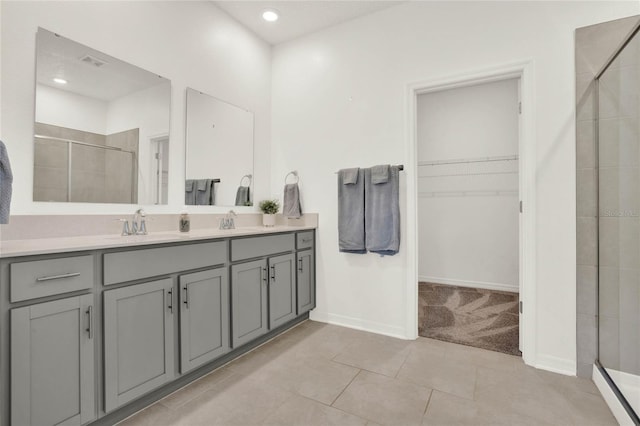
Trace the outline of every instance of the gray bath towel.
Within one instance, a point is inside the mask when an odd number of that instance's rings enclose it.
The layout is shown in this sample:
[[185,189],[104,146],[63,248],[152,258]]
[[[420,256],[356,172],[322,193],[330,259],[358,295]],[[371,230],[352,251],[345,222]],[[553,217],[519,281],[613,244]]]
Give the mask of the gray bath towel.
[[365,239],[365,184],[362,169],[343,169],[338,172],[338,220],[339,242],[339,252],[366,254]]
[[284,191],[283,211],[283,215],[288,218],[300,218],[302,214],[300,199],[300,195],[299,188],[297,182],[292,184],[285,184]]
[[390,165],[378,165],[371,168],[371,179],[373,184],[379,184],[388,182],[389,178],[389,171]]
[[250,187],[246,186],[239,186],[238,190],[237,191],[235,203],[236,206],[244,206],[249,205],[250,201]]
[[196,189],[195,180],[188,179],[185,183],[185,205],[195,205],[196,203]]
[[200,179],[196,181],[196,205],[212,205],[211,199],[212,191],[212,179]]
[[383,255],[393,255],[399,252],[400,238],[399,182],[399,168],[395,166],[389,166],[388,181],[381,183],[373,183],[373,169],[365,169],[365,196],[366,250]]
[[12,192],[12,187],[13,177],[6,147],[2,141],[0,141],[0,224],[7,224],[9,221]]
[[342,176],[342,183],[346,185],[349,184],[356,184],[358,181],[358,177],[360,169],[358,168],[352,168],[348,169],[344,169],[339,172]]

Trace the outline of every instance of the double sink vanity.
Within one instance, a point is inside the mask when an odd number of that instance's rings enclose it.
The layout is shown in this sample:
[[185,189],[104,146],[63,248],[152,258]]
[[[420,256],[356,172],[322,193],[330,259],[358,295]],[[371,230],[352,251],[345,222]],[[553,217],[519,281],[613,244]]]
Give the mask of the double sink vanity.
[[1,248],[0,275],[0,425],[113,424],[304,320],[315,306],[315,226],[279,226],[268,228],[254,226],[230,230],[196,229],[189,233],[169,232],[130,237],[100,236],[4,241]]

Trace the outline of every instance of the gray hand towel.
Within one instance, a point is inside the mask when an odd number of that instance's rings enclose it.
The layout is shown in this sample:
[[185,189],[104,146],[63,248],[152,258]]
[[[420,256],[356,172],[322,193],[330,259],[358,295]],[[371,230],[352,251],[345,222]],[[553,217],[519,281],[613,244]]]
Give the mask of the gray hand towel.
[[383,255],[394,255],[399,252],[400,238],[399,180],[399,167],[390,165],[389,169],[388,182],[376,184],[372,183],[372,169],[365,169],[365,220],[366,250]]
[[388,182],[389,178],[389,171],[390,165],[378,165],[371,168],[371,179],[373,184],[379,184]]
[[288,218],[298,218],[302,216],[299,188],[297,182],[292,184],[285,184],[284,193],[283,211],[283,215]]
[[196,200],[195,181],[190,179],[189,179],[185,181],[185,205],[194,205],[196,204]]
[[250,187],[246,186],[239,186],[237,191],[235,203],[236,206],[244,206],[249,205],[250,199]]
[[[343,169],[338,172],[338,220],[339,242],[339,252],[366,254],[365,239],[365,196],[363,171],[359,169]],[[346,184],[347,181],[352,183]]]
[[211,201],[212,181],[211,179],[200,179],[196,181],[196,205],[211,205]]
[[342,176],[342,182],[344,185],[355,184],[358,182],[359,168],[351,168],[349,169],[344,169],[339,172]]
[[6,147],[2,141],[0,141],[0,224],[5,224],[9,223],[10,209],[12,193],[12,187],[13,177],[7,150]]

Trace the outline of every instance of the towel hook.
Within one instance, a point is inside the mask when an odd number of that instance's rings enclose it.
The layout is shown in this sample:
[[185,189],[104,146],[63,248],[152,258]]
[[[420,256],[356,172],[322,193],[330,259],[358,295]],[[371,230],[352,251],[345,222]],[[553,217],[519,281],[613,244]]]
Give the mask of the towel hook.
[[250,186],[251,184],[252,179],[252,175],[251,174],[247,174],[242,177],[240,181],[240,185],[238,186],[243,186],[243,182],[245,178],[247,178],[249,182],[246,186]]
[[298,183],[299,181],[299,176],[297,171],[296,170],[289,172],[285,177],[285,184],[287,184],[287,180],[290,175],[292,175],[295,177],[296,181],[292,183]]

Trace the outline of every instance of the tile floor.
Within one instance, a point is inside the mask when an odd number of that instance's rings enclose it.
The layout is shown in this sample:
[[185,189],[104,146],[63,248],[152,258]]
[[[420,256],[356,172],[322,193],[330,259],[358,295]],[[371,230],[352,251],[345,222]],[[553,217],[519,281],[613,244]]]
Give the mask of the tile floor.
[[259,348],[213,372],[122,422],[123,426],[148,425],[393,425],[616,425],[616,421],[591,381],[547,372],[526,367],[520,357],[424,338],[412,342],[321,323],[306,321]]

